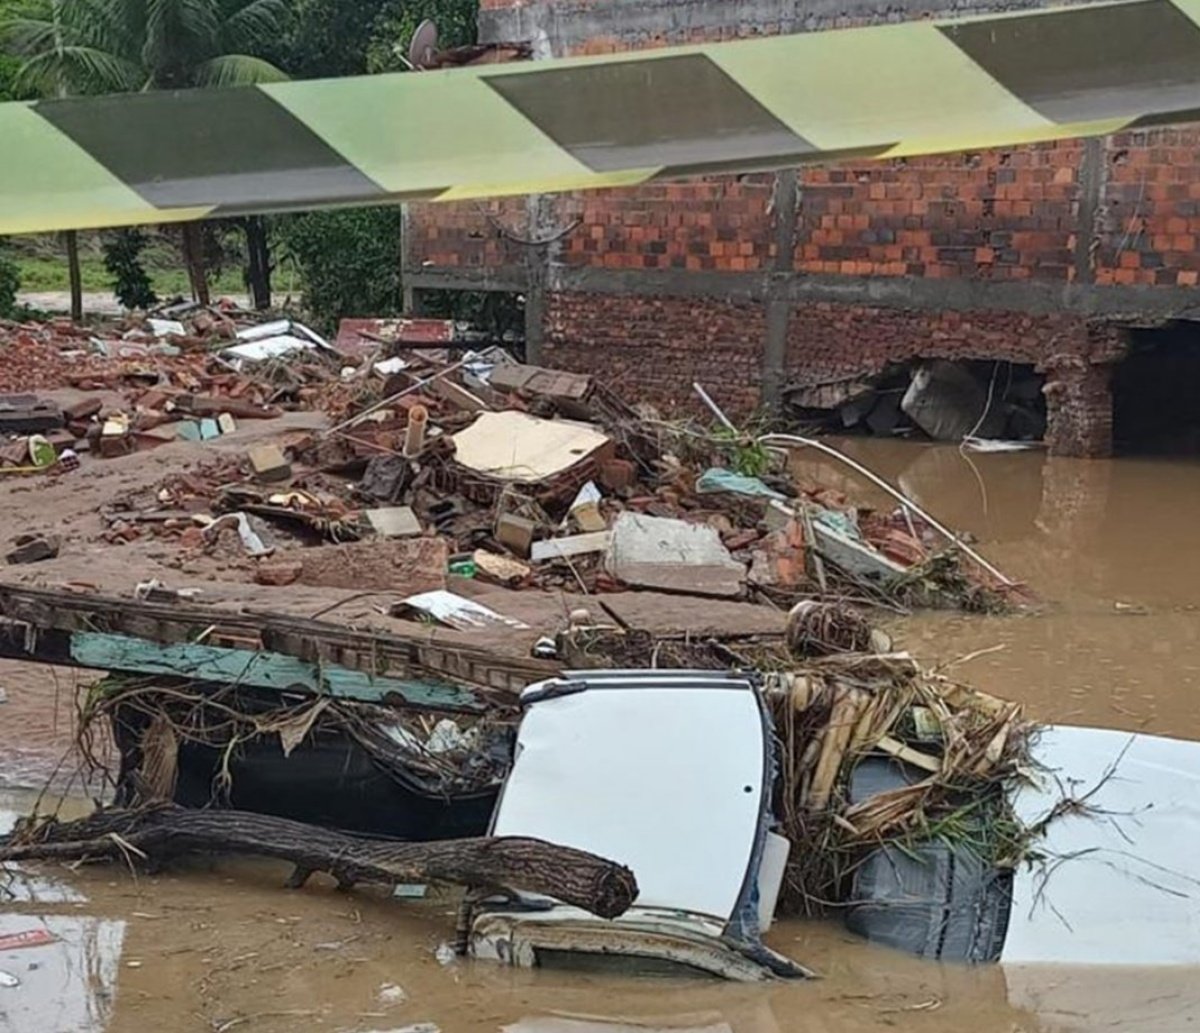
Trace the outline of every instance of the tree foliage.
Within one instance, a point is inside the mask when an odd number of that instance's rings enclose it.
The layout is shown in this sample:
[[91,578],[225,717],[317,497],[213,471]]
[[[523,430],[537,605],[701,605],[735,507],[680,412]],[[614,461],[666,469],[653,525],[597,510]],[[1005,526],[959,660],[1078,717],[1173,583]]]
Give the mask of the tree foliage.
[[413,32],[423,19],[430,18],[438,25],[440,46],[449,47],[475,42],[478,0],[293,0],[289,28],[270,53],[271,58],[295,78],[330,77],[403,70],[407,67],[400,57],[405,51]]
[[295,262],[304,291],[305,303],[315,320],[328,330],[345,316],[388,316],[402,311],[401,270],[401,219],[398,207],[373,207],[314,212],[280,218],[278,229],[282,244],[282,260]]
[[24,13],[6,20],[3,33],[10,51],[23,59],[16,81],[18,87],[48,96],[243,84],[284,79],[287,74],[256,54],[281,32],[288,12],[288,0],[32,0]]
[[157,301],[150,279],[140,260],[141,252],[149,241],[142,229],[126,228],[115,231],[104,241],[104,265],[114,278],[114,290],[119,301],[126,309],[147,309]]
[[0,317],[7,317],[12,315],[16,307],[16,300],[20,282],[19,266],[0,249]]

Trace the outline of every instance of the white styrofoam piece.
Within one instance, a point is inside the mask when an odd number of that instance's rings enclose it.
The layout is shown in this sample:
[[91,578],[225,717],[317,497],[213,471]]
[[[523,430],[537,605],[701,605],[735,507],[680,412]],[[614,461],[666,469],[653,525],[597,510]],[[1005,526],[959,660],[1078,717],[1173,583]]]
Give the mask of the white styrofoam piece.
[[251,341],[279,336],[288,334],[292,328],[292,322],[288,319],[280,319],[240,329],[236,334],[238,341]]
[[743,683],[732,682],[729,688],[665,688],[644,681],[631,688],[600,687],[531,704],[521,724],[516,760],[496,812],[495,835],[527,835],[586,850],[627,865],[634,871],[639,887],[638,907],[675,909],[728,920],[734,910],[749,867],[761,812],[765,759],[764,729],[755,693]]
[[529,625],[515,618],[508,617],[479,603],[445,590],[434,590],[408,597],[403,600],[404,604],[453,627],[466,630],[497,624],[504,624],[516,629],[528,629]]
[[400,357],[396,356],[391,358],[376,362],[373,367],[374,371],[384,376],[388,376],[400,372],[405,369],[410,365],[407,361]]
[[1007,962],[1136,965],[1200,964],[1200,743],[1101,729],[1054,726],[1044,730],[1034,745],[1034,761],[1046,769],[1037,787],[1024,787],[1013,797],[1018,816],[1026,825],[1039,822],[1064,800],[1082,801],[1082,806],[1069,805],[1048,824],[1045,836],[1033,845],[1046,859],[1019,868],[1014,882],[1012,911],[1001,960]]
[[306,340],[285,334],[277,336],[262,338],[228,347],[221,352],[224,358],[253,362],[267,360],[300,351],[315,351],[317,346]]
[[153,318],[147,318],[147,324],[156,337],[173,336],[187,336],[187,329],[183,323],[176,320]]

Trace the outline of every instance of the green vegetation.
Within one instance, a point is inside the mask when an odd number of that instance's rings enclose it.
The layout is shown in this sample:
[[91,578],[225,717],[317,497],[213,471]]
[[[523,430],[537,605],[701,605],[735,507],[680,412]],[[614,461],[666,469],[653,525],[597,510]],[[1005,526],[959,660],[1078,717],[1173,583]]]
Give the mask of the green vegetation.
[[159,300],[139,259],[149,240],[141,229],[127,228],[114,231],[105,243],[104,265],[114,279],[114,288],[117,298],[126,309],[147,309]]
[[332,329],[341,318],[351,316],[385,316],[399,313],[402,309],[401,280],[401,212],[394,206],[313,212],[279,219],[280,254],[295,263],[304,291],[305,305],[321,328]]
[[[21,290],[31,292],[64,292],[69,290],[68,274],[65,253],[54,238],[20,238],[8,249],[8,255],[19,272]],[[190,294],[190,284],[178,250],[159,240],[143,253],[143,262],[153,290],[161,297]],[[82,235],[80,261],[82,289],[90,293],[113,293],[115,288],[115,277],[106,268],[97,237]],[[213,291],[218,294],[243,294],[245,288],[240,272],[233,268],[228,268],[212,279]]]
[[17,267],[5,251],[0,251],[0,317],[11,316],[16,306],[16,296],[19,285],[19,272]]

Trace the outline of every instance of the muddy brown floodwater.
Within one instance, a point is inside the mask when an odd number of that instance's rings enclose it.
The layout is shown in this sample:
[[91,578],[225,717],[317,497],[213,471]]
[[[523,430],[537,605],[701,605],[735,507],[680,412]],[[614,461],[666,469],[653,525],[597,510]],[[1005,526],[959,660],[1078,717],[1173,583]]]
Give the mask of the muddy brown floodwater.
[[[665,1030],[710,1033],[812,1033],[899,1030],[928,1033],[1126,1030],[1172,1033],[1200,1026],[1200,973],[1187,969],[972,968],[926,963],[861,943],[834,924],[783,922],[769,933],[769,943],[821,972],[821,981],[763,988],[698,981],[664,981],[543,971],[522,972],[438,959],[453,924],[453,898],[403,903],[363,891],[343,895],[316,880],[302,892],[282,889],[283,869],[272,864],[214,863],[138,879],[116,867],[44,869],[0,883],[0,934],[45,927],[58,938],[54,945],[0,953],[0,969],[21,979],[21,987],[0,988],[0,1032],[25,1033],[184,1031],[432,1031],[451,1033],[627,1033]],[[891,628],[901,644],[927,659],[944,661],[994,648],[959,665],[957,674],[992,692],[1022,701],[1035,718],[1200,738],[1200,550],[1195,548],[1195,513],[1200,512],[1200,465],[1183,461],[1051,461],[1039,453],[963,456],[951,447],[858,440],[843,445],[948,523],[972,533],[994,563],[1035,588],[1047,603],[1039,615],[1006,618],[924,615],[896,620]],[[10,787],[40,784],[69,735],[71,672],[0,667],[9,700],[0,709],[0,824],[32,806],[33,793]],[[871,498],[829,459],[800,456],[798,472]]]

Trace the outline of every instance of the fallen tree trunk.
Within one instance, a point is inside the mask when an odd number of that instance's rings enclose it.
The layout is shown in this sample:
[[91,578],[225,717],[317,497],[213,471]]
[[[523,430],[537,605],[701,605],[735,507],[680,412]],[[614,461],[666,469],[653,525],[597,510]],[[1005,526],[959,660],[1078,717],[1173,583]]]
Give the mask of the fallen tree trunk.
[[359,883],[451,882],[469,886],[518,890],[549,896],[607,919],[625,913],[637,896],[636,880],[630,869],[583,851],[530,838],[502,837],[415,843],[385,841],[356,836],[277,817],[234,810],[190,810],[169,804],[136,809],[103,808],[82,819],[63,822],[53,819],[21,826],[12,834],[0,837],[0,862],[45,859],[73,860],[138,855],[155,864],[191,852],[262,856],[291,861],[297,868],[289,884],[298,887],[315,871],[329,872],[343,888]]

